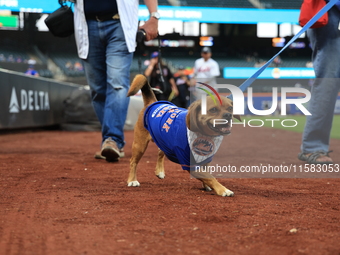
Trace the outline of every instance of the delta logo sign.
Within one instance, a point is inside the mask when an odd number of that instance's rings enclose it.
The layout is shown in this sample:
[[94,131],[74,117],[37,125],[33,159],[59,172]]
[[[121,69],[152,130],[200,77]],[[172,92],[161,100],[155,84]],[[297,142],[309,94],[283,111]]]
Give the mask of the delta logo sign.
[[46,111],[50,110],[49,96],[48,92],[44,91],[40,91],[30,90],[27,91],[23,89],[20,90],[20,92],[19,96],[17,95],[15,87],[13,87],[12,90],[9,107],[9,113],[18,113],[21,111]]

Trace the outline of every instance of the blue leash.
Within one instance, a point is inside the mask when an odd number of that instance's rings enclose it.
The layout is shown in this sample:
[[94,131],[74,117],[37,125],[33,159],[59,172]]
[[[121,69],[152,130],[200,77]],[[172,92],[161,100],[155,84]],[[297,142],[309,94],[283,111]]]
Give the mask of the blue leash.
[[[288,47],[308,29],[329,10],[340,0],[330,0],[312,19],[308,21],[305,25],[279,52],[275,55],[265,64],[249,78],[238,87],[242,90],[240,91],[245,91],[258,77],[272,62],[275,58],[279,55]],[[231,94],[227,97],[232,98],[232,94]]]

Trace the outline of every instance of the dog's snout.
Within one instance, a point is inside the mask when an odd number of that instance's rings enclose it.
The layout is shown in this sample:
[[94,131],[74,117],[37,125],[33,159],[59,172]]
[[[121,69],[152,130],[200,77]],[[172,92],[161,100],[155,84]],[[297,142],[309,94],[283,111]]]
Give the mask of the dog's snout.
[[229,119],[233,116],[232,115],[231,113],[224,113],[223,116],[223,118],[228,119]]

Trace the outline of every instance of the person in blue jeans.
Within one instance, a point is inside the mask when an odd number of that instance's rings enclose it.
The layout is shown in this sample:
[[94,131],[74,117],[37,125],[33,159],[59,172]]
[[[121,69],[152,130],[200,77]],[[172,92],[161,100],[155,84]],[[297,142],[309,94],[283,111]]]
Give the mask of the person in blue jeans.
[[340,16],[340,12],[337,6],[330,8],[328,14],[329,20],[326,26],[319,28],[309,29],[307,33],[310,40],[313,53],[312,54],[313,65],[315,72],[316,78],[311,91],[311,98],[309,102],[309,110],[311,114],[307,119],[302,138],[301,151],[298,156],[299,159],[311,164],[329,164],[334,163],[329,154],[330,135],[333,119],[335,106],[340,87],[340,32],[339,28]]
[[[102,126],[102,133],[101,150],[95,153],[95,158],[101,159],[105,159],[110,162],[117,161],[120,157],[124,156],[123,148],[125,144],[123,128],[126,119],[129,100],[127,93],[130,83],[130,69],[136,45],[136,35],[138,28],[138,12],[139,0],[77,0],[75,4],[74,16],[75,26],[75,37],[79,56],[83,61],[87,80],[91,90],[92,101],[95,112]],[[150,18],[138,29],[143,29],[146,33],[146,40],[150,40],[156,38],[158,34],[158,23],[159,15],[157,11],[158,4],[157,0],[144,0],[145,3],[150,13]]]

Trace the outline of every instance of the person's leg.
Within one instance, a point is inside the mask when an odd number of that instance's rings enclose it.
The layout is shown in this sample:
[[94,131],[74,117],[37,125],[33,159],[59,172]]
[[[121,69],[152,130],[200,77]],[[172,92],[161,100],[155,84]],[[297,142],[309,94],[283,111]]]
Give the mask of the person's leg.
[[[124,145],[124,135],[123,130],[126,117],[129,100],[126,95],[129,85],[130,66],[132,61],[133,54],[128,52],[125,41],[124,35],[119,21],[112,20],[112,21],[99,22],[91,20],[88,21],[89,37],[89,53],[88,58],[84,61],[84,65],[88,82],[90,86],[92,95],[92,102],[97,116],[102,126],[102,151],[95,155],[96,158],[103,158],[103,151],[104,147],[116,147],[120,150]],[[112,155],[112,149],[108,150]],[[122,156],[122,150],[118,154]],[[108,157],[106,160],[111,161]]]
[[178,99],[179,103],[178,106],[184,108],[188,107],[187,106],[187,98],[186,100],[187,94],[187,87],[184,83],[184,85],[180,85],[177,87],[179,92]]
[[330,133],[332,125],[335,104],[340,85],[340,33],[338,26],[340,19],[340,13],[336,8],[332,8],[329,13],[329,23],[324,27],[316,29],[311,29],[307,32],[310,39],[313,51],[313,66],[317,77],[312,87],[311,99],[309,103],[309,110],[312,115],[308,116],[302,139],[302,144],[301,149],[303,153],[307,154],[321,151],[327,154],[329,147]]
[[123,148],[125,144],[123,130],[127,114],[129,99],[127,96],[127,92],[130,84],[130,67],[132,62],[133,54],[128,51],[120,21],[110,21],[101,23],[104,33],[105,31],[106,51],[106,74],[107,80],[106,97],[102,127],[103,139],[104,140],[110,137],[116,142],[119,149]]
[[87,59],[83,60],[84,67],[87,80],[91,90],[92,103],[96,114],[102,126],[103,123],[104,111],[106,96],[106,90],[107,86],[106,77],[106,57],[105,59],[106,48],[105,43],[102,41],[99,26],[98,27],[99,22],[92,20],[88,20],[87,23],[88,27],[89,41],[89,53]]

